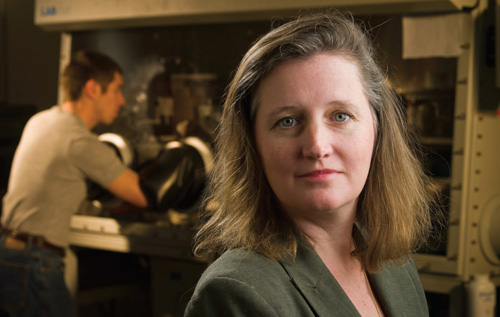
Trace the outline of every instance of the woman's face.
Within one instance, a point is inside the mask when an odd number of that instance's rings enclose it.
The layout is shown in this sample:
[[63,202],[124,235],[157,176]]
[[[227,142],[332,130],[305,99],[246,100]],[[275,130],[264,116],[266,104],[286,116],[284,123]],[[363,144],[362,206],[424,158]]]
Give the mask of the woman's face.
[[342,56],[324,53],[303,59],[294,60],[281,65],[271,72],[262,82],[257,92],[257,106],[255,116],[255,136],[257,149],[264,167],[264,172],[271,187],[284,210],[293,219],[340,211],[354,211],[358,197],[364,186],[369,170],[375,139],[374,123],[368,99],[363,91],[357,65]]

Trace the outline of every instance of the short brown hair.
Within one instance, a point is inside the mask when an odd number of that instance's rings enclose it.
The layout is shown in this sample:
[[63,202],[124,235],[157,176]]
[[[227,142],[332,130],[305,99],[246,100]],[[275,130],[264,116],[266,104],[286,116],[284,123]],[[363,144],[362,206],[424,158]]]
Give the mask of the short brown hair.
[[290,60],[313,56],[320,53],[334,53],[344,56],[356,64],[360,71],[361,79],[373,113],[376,131],[376,142],[369,174],[358,203],[354,236],[358,256],[363,266],[371,272],[376,272],[384,262],[397,262],[406,256],[426,240],[430,227],[429,207],[434,196],[420,163],[410,145],[410,136],[406,129],[400,102],[375,60],[375,51],[369,38],[351,17],[334,12],[305,15],[278,27],[260,38],[249,50],[243,58],[228,89],[219,130],[215,141],[216,159],[206,197],[206,209],[202,214],[202,223],[196,237],[196,253],[214,255],[232,248],[242,248],[255,251],[275,260],[296,256],[298,229],[282,212],[264,174],[253,136],[254,115],[256,106],[256,93],[262,80],[278,66]]
[[101,53],[89,51],[78,51],[72,58],[70,62],[66,67],[62,76],[62,85],[66,100],[75,101],[80,98],[83,88],[88,80],[93,79],[97,81],[101,86],[103,92],[105,92],[109,83],[113,81],[115,72],[123,74],[122,68],[111,58]]

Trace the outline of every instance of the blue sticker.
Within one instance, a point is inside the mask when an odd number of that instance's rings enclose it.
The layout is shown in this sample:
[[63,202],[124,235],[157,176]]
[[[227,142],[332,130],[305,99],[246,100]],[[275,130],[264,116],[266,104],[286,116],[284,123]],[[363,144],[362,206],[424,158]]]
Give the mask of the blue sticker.
[[57,10],[56,6],[50,6],[46,7],[42,7],[41,10],[41,16],[53,16],[57,14]]

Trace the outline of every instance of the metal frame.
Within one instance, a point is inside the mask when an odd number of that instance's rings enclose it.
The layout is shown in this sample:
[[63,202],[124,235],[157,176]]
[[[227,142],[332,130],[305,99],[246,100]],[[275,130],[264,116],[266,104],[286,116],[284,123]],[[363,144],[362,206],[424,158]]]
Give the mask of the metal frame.
[[[415,260],[421,267],[421,273],[443,274],[459,276],[463,273],[463,264],[461,260],[464,256],[464,246],[466,242],[465,230],[467,221],[467,195],[464,194],[467,190],[469,162],[471,125],[474,100],[471,93],[474,85],[474,73],[473,62],[475,53],[472,14],[463,14],[464,24],[464,37],[461,47],[463,52],[457,59],[457,76],[455,98],[455,112],[452,151],[452,163],[450,195],[450,207],[446,256],[419,254],[414,255]],[[453,279],[457,284],[461,281]]]
[[500,117],[494,112],[487,113],[479,111],[479,76],[483,66],[479,63],[480,45],[481,18],[487,7],[487,1],[480,0],[477,8],[468,15],[468,30],[465,35],[462,54],[457,60],[457,75],[454,136],[453,138],[452,183],[447,256],[434,256],[419,254],[414,256],[416,262],[422,265],[420,275],[424,288],[428,291],[440,293],[449,293],[452,289],[468,284],[473,274],[480,273],[489,274],[496,285],[500,285],[500,260],[492,245],[492,237],[497,237],[494,231],[495,221],[500,223],[500,169],[493,168],[500,162],[500,148],[498,138],[500,134]]

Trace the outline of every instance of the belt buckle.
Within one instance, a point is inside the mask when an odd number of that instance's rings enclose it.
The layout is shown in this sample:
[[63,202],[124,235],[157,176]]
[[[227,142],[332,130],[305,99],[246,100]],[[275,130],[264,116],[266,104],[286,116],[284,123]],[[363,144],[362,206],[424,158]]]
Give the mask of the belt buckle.
[[32,239],[32,244],[38,247],[43,247],[41,248],[45,247],[45,244],[43,239],[38,237],[33,236]]

